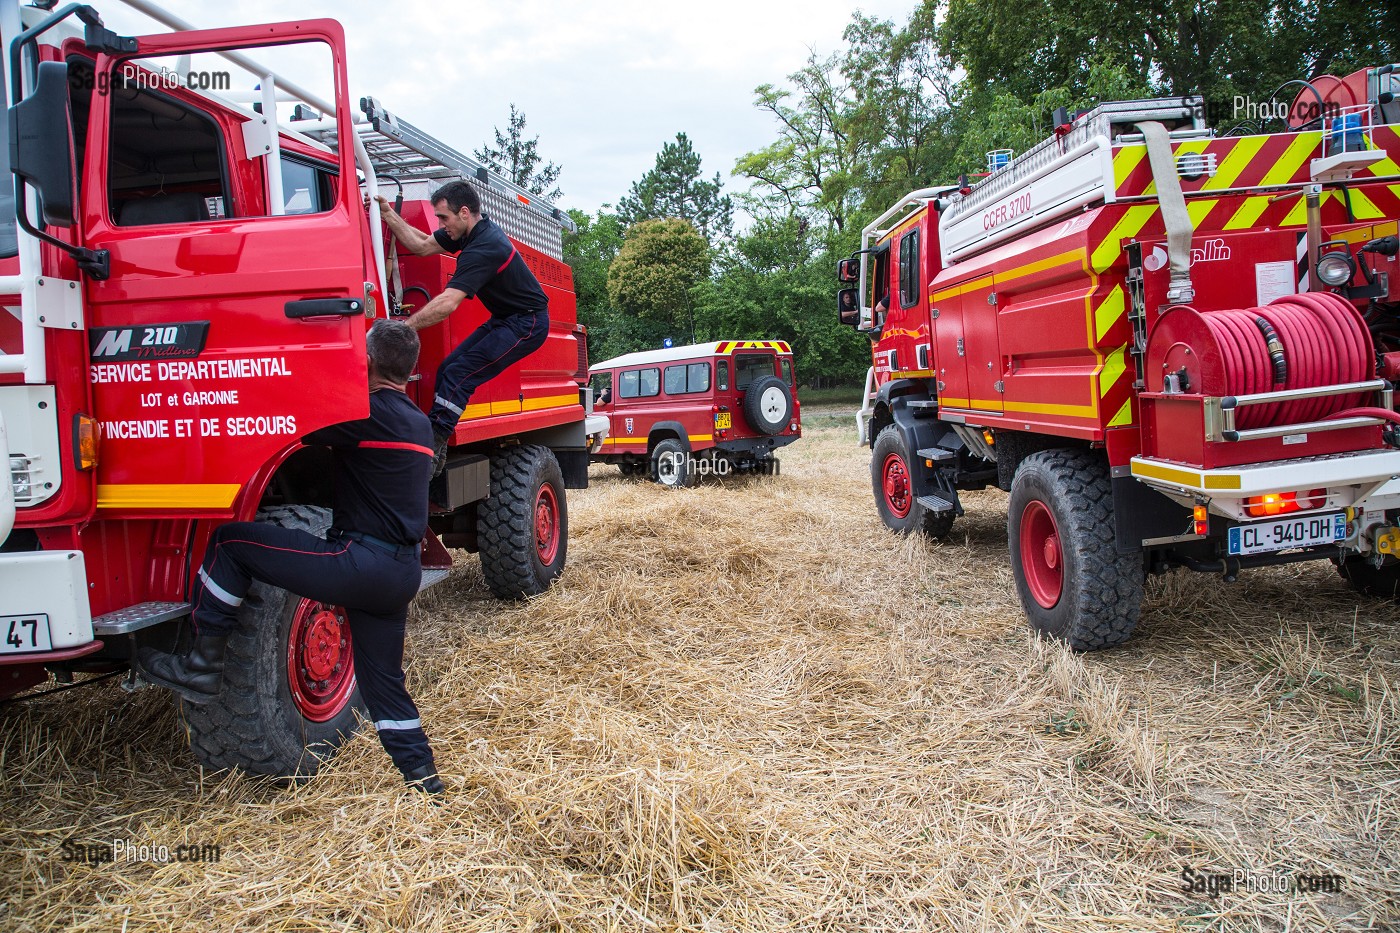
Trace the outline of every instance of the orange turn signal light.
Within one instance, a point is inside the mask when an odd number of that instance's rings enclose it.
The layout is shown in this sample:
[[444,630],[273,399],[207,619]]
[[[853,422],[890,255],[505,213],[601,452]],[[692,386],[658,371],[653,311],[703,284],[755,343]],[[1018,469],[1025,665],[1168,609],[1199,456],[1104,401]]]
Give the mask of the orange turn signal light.
[[1209,516],[1208,507],[1204,505],[1196,505],[1193,510],[1194,535],[1205,537],[1209,532]]
[[93,469],[98,465],[100,440],[100,428],[98,422],[90,416],[81,413],[75,416],[74,433],[74,454],[79,470],[88,471]]
[[1325,504],[1327,494],[1325,489],[1314,489],[1306,492],[1300,491],[1292,492],[1272,493],[1246,498],[1244,502],[1245,513],[1253,517],[1268,517],[1317,508]]

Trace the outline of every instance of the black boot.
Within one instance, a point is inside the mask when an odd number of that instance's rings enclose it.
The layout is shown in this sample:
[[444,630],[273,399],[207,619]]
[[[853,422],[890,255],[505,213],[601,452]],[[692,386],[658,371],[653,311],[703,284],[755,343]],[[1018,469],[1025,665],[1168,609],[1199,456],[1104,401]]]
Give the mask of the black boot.
[[140,659],[143,676],[152,683],[169,688],[192,703],[206,703],[212,701],[220,691],[228,634],[203,634],[196,636],[188,654],[184,657],[147,648],[141,651]]
[[451,433],[445,434],[434,433],[434,444],[431,479],[436,479],[443,472],[449,445],[453,435]]
[[410,787],[433,796],[442,796],[445,792],[445,788],[436,771],[434,764],[431,763],[403,772],[405,783]]

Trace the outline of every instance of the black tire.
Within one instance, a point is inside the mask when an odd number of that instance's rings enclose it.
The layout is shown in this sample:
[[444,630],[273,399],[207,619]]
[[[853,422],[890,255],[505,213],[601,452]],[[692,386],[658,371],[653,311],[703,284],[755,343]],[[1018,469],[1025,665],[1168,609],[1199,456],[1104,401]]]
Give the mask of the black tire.
[[516,599],[542,594],[561,574],[566,560],[568,521],[564,482],[558,462],[550,449],[536,444],[502,449],[490,457],[491,496],[477,506],[477,535],[481,564],[488,587],[497,598]]
[[1136,554],[1120,555],[1116,549],[1109,470],[1104,459],[1088,450],[1062,449],[1037,452],[1020,463],[1013,480],[1009,503],[1008,534],[1014,580],[1031,626],[1038,632],[1064,642],[1077,651],[1097,650],[1121,644],[1131,636],[1139,617],[1143,595],[1142,559]]
[[791,422],[794,410],[792,394],[786,382],[778,377],[769,375],[756,379],[747,388],[742,408],[745,419],[754,430],[766,436],[773,436],[781,433]]
[[906,535],[917,531],[935,540],[945,539],[951,530],[957,514],[953,511],[933,512],[918,502],[914,495],[911,461],[902,436],[896,426],[888,425],[877,436],[872,455],[871,467],[872,489],[879,514],[885,525],[893,530]]
[[1378,568],[1374,567],[1366,557],[1352,556],[1337,565],[1338,574],[1348,582],[1352,589],[1363,595],[1385,599],[1400,599],[1400,561],[1392,560]]
[[[348,624],[342,613],[335,616],[345,635],[340,647],[345,667],[335,667],[332,677],[342,688],[316,718],[308,718],[305,709],[314,698],[303,691],[301,703],[294,697],[288,661],[289,642],[296,620],[321,611],[339,612],[333,607],[324,607],[282,589],[255,580],[240,610],[238,624],[228,641],[221,691],[217,700],[204,705],[179,701],[191,748],[200,763],[214,770],[232,769],[281,778],[305,777],[314,774],[357,727],[357,713],[366,709],[357,684],[346,687],[345,677],[353,677],[353,659],[348,638]],[[260,510],[256,519],[289,528],[298,528],[321,536],[330,525],[330,511],[301,505]]]
[[658,442],[652,451],[650,469],[650,479],[667,488],[683,488],[693,484],[694,477],[690,468],[689,452],[679,439],[667,438]]

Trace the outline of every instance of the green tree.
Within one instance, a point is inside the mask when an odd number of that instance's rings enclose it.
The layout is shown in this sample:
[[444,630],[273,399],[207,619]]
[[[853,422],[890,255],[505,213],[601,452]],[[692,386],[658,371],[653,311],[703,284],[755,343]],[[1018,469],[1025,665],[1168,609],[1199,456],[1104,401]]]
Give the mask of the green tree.
[[489,168],[530,192],[552,202],[562,197],[562,192],[556,184],[562,169],[552,162],[541,165],[542,158],[538,153],[538,136],[531,139],[524,138],[526,116],[512,102],[507,130],[504,134],[499,127],[494,128],[495,147],[486,146],[474,151],[475,157]]
[[689,220],[672,218],[642,221],[630,228],[620,249],[609,267],[607,279],[608,295],[620,324],[629,319],[657,326],[667,334],[688,334],[692,343],[696,337],[695,314],[696,289],[710,272],[710,257],[706,240]]
[[617,214],[628,227],[645,220],[671,218],[689,221],[712,247],[732,235],[733,204],[730,196],[722,194],[722,180],[717,172],[711,181],[701,177],[701,159],[685,133],[678,133],[674,143],[665,143],[656,158],[654,167],[644,174],[618,202]]
[[569,214],[578,228],[573,232],[565,231],[563,235],[563,258],[572,269],[577,306],[578,321],[589,328],[590,353],[597,359],[606,358],[597,354],[608,351],[616,324],[608,296],[607,285],[608,269],[623,244],[624,227],[617,216],[602,209],[594,216],[572,209]]

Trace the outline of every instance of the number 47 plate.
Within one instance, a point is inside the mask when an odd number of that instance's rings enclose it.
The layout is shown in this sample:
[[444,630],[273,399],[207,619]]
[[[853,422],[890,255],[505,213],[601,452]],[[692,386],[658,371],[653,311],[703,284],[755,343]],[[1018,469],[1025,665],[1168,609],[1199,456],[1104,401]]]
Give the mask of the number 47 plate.
[[1232,555],[1247,555],[1333,543],[1346,538],[1346,522],[1344,513],[1300,517],[1233,527],[1228,530],[1228,553]]
[[44,613],[15,616],[0,616],[0,632],[4,637],[0,644],[0,653],[23,653],[47,651],[52,649],[48,615]]

